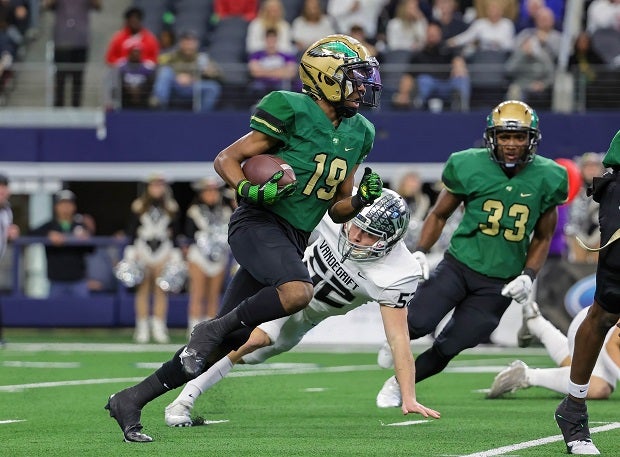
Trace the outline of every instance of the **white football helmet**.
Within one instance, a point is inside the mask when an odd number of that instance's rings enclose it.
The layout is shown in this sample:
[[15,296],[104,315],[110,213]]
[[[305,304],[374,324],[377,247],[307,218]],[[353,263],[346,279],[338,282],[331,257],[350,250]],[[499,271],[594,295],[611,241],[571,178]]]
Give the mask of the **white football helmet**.
[[[350,221],[342,225],[339,236],[338,247],[343,260],[349,258],[356,261],[366,261],[380,258],[388,254],[396,243],[404,237],[408,229],[410,218],[410,210],[404,199],[394,191],[384,188],[381,196],[369,206],[364,208]],[[352,223],[366,232],[380,238],[371,246],[360,245],[350,241],[349,233]]]

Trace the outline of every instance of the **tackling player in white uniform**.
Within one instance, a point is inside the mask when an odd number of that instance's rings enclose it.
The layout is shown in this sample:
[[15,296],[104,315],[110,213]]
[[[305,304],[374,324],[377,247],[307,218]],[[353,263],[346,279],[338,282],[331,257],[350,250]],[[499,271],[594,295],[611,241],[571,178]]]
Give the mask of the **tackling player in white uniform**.
[[[534,386],[543,387],[564,394],[568,394],[568,382],[576,332],[588,312],[589,307],[582,309],[573,319],[565,336],[547,320],[541,315],[535,302],[531,302],[525,305],[530,308],[529,312],[530,316],[525,322],[530,333],[535,336],[542,342],[550,356],[559,367],[553,368],[530,368],[524,362],[517,360],[513,362],[496,376],[488,394],[487,398],[497,398],[506,393]],[[595,363],[586,398],[591,399],[607,399],[615,389],[617,382],[620,378],[620,329],[616,325],[608,331],[603,347]]]
[[217,362],[203,374],[187,383],[182,392],[165,410],[165,421],[170,426],[188,426],[192,424],[190,413],[196,398],[225,376],[236,363],[256,364],[295,347],[308,331],[330,316],[341,315],[368,302],[378,301],[387,338],[394,355],[394,371],[401,387],[403,414],[418,413],[426,417],[439,418],[439,413],[417,402],[415,390],[415,367],[409,344],[407,321],[407,304],[414,294],[422,271],[420,265],[406,247],[403,240],[409,224],[409,208],[400,196],[385,188],[381,197],[360,212],[353,220],[343,224],[335,224],[325,216],[317,227],[319,238],[306,249],[304,260],[314,283],[314,297],[306,308],[292,315],[262,324],[255,328],[245,344]]

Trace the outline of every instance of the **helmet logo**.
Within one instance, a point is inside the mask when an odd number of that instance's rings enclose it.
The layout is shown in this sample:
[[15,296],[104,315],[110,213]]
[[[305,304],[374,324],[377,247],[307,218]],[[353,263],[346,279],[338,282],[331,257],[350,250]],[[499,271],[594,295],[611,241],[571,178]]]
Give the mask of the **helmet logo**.
[[359,57],[358,53],[342,42],[335,41],[333,42],[329,42],[323,43],[308,51],[308,54],[313,57],[334,57],[338,59],[343,58],[354,58]]

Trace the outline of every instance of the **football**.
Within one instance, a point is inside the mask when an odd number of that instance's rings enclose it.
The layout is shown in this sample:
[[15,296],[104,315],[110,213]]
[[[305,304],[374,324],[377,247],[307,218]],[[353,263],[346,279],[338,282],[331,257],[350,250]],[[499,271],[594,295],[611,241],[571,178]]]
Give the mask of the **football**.
[[281,170],[285,172],[278,182],[278,187],[282,188],[288,184],[296,182],[296,177],[292,167],[283,160],[277,156],[266,154],[262,154],[252,157],[245,161],[242,167],[243,172],[247,179],[253,184],[262,184],[269,180],[275,173]]

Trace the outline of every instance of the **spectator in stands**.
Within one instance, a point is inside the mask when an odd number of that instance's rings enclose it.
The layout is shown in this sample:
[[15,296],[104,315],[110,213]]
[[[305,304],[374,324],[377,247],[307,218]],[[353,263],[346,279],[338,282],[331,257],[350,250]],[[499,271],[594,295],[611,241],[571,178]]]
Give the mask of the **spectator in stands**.
[[260,99],[271,91],[280,90],[293,90],[294,81],[298,71],[298,67],[295,55],[278,51],[278,33],[276,29],[268,29],[265,34],[265,49],[251,54],[249,58],[248,67],[251,78],[250,90],[252,95],[255,99]]
[[265,40],[267,29],[273,29],[277,30],[278,38],[277,50],[281,52],[289,53],[293,52],[291,29],[290,24],[285,20],[284,7],[281,0],[266,0],[262,2],[259,11],[258,16],[249,24],[246,37],[246,51],[248,55],[261,50],[264,50],[266,45]]
[[29,27],[30,21],[29,3],[28,0],[0,0],[0,22],[6,24],[7,31],[11,39],[17,48],[25,43],[25,36]]
[[377,25],[380,14],[383,8],[388,2],[388,0],[328,0],[327,13],[336,20],[338,33],[347,33],[353,25],[361,26],[369,40],[374,42],[377,32]]
[[[8,241],[19,236],[19,229],[13,222],[13,215],[9,201],[10,193],[8,177],[4,174],[0,173],[0,260],[6,251]],[[0,348],[4,347],[4,342],[2,334],[2,310],[0,306]]]
[[49,298],[58,298],[70,296],[84,298],[88,297],[89,293],[86,275],[86,256],[93,251],[92,245],[67,245],[67,242],[85,240],[89,239],[90,235],[84,216],[76,213],[76,195],[71,191],[67,189],[57,192],[54,196],[54,218],[32,231],[30,235],[47,237],[49,241],[45,248],[47,261],[47,276],[50,283]]
[[205,112],[213,110],[219,98],[221,91],[221,85],[218,80],[220,73],[218,66],[206,53],[199,50],[199,41],[198,34],[193,31],[185,31],[180,35],[177,48],[169,53],[162,54],[159,59],[159,64],[150,105],[155,108],[159,107],[166,108],[173,102],[177,102],[193,104],[197,96],[200,103],[193,106],[194,111]]
[[569,246],[569,261],[576,263],[585,263],[596,264],[598,257],[598,252],[590,252],[582,248],[576,240],[578,236],[587,246],[596,247],[600,245],[600,236],[598,214],[599,204],[587,195],[587,189],[592,186],[593,178],[602,175],[605,171],[602,162],[603,158],[601,154],[589,152],[584,154],[577,160],[583,180],[582,188],[569,206],[569,216],[565,231]]
[[[519,12],[519,0],[499,0],[502,5],[503,16],[509,19],[514,22],[517,20]],[[488,17],[489,0],[474,0],[473,3],[476,13],[477,18]]]
[[425,16],[420,9],[418,0],[401,0],[396,11],[396,16],[392,19],[388,21],[386,31],[386,43],[389,50],[401,50],[418,51],[424,46],[426,38],[426,31],[428,24]]
[[374,45],[370,42],[364,28],[360,25],[354,24],[349,31],[348,35],[356,39],[362,43],[366,48],[370,56],[376,57],[378,55],[378,51]]
[[569,60],[569,67],[574,74],[587,85],[593,83],[597,78],[597,66],[601,66],[605,64],[604,60],[592,47],[590,34],[583,30],[577,37],[575,41],[572,53]]
[[228,224],[232,211],[231,207],[224,201],[223,194],[224,183],[219,178],[207,177],[193,184],[192,187],[197,193],[194,201],[187,211],[185,230],[184,234],[190,243],[187,254],[189,273],[189,293],[188,330],[191,331],[195,325],[204,320],[213,319],[219,311],[220,299],[229,261],[230,251],[227,241]]
[[[507,93],[506,98],[524,101],[530,103],[536,100],[539,107],[545,101],[550,101],[550,88],[553,82],[555,74],[555,66],[553,56],[536,34],[531,34],[521,41],[506,63],[506,72],[510,82]],[[543,14],[541,9],[539,15]]]
[[517,32],[527,28],[535,27],[535,20],[538,10],[544,7],[551,9],[555,18],[555,27],[561,31],[561,23],[563,19],[566,0],[520,0],[519,16],[516,23]]
[[423,183],[419,174],[415,171],[410,171],[401,177],[396,192],[404,198],[411,211],[411,219],[421,222],[424,220],[430,208],[430,198],[423,190]]
[[447,40],[463,32],[468,28],[467,24],[463,19],[462,15],[458,10],[458,4],[456,0],[434,0],[433,17],[441,26],[443,39]]
[[[163,270],[166,264],[174,255],[173,241],[178,233],[177,218],[179,209],[164,175],[160,173],[154,173],[147,178],[145,192],[131,204],[131,219],[128,230],[130,245],[125,250],[124,258],[137,262],[144,267],[144,279],[137,287],[135,297],[135,313],[136,319],[134,341],[138,343],[145,343],[149,341],[151,332],[154,340],[159,343],[165,343],[169,341],[167,325],[168,298],[165,292],[157,285],[156,280]],[[151,313],[149,301],[153,295],[153,309]]]
[[125,23],[122,29],[114,33],[110,41],[106,52],[105,59],[108,64],[112,66],[116,66],[126,61],[131,48],[137,43],[141,45],[143,61],[149,62],[156,66],[159,52],[159,44],[157,39],[154,34],[143,26],[144,13],[142,9],[137,7],[129,7],[124,14]]
[[587,10],[587,21],[586,25],[587,30],[591,35],[598,30],[603,29],[614,29],[620,33],[620,0],[594,0],[589,6]]
[[7,90],[9,83],[14,76],[13,67],[13,63],[15,59],[15,47],[9,36],[0,24],[0,96],[2,99],[2,105],[6,103],[6,97],[5,93]]
[[[411,106],[413,93],[417,92],[413,101],[414,108],[419,109],[427,107],[430,98],[437,97],[445,103],[452,103],[454,93],[458,94],[458,103],[455,109],[464,111],[468,110],[471,90],[471,86],[465,61],[455,50],[446,46],[442,39],[441,28],[437,23],[430,22],[427,29],[426,46],[418,53],[414,54],[409,63],[414,66],[411,72],[403,74],[400,81],[398,91],[391,102],[397,107],[405,108]],[[423,67],[416,70],[415,65]]]
[[82,100],[83,77],[90,46],[90,10],[101,10],[101,0],[43,0],[43,8],[55,11],[55,19],[53,28],[54,62],[56,66],[54,86],[54,106],[60,107],[65,105],[65,86],[71,79],[71,106],[76,107],[81,106]]
[[224,18],[233,16],[236,17],[241,17],[248,22],[252,21],[256,18],[258,7],[258,0],[215,0],[214,5],[214,15],[216,16],[216,20],[220,20]]
[[515,42],[517,48],[521,47],[524,42],[531,39],[536,42],[540,49],[548,54],[555,63],[559,55],[561,42],[562,38],[562,34],[554,28],[555,22],[554,12],[549,8],[544,6],[539,8],[534,19],[534,26],[523,29],[516,35]]
[[297,49],[297,54],[305,51],[311,44],[328,35],[334,34],[336,30],[333,20],[330,16],[324,14],[322,5],[320,0],[305,0],[302,12],[302,14],[293,20],[291,31],[293,41]]
[[127,61],[118,67],[120,89],[121,105],[122,109],[147,109],[149,106],[149,100],[153,88],[155,77],[155,66],[149,62],[142,59],[142,51],[140,43],[134,43],[131,47]]
[[164,27],[160,32],[158,38],[159,45],[160,49],[160,54],[169,52],[173,50],[177,43],[176,35],[173,29],[169,27]]
[[505,3],[501,0],[486,0],[486,16],[483,16],[473,21],[466,31],[447,40],[448,46],[452,47],[473,46],[471,52],[478,50],[487,50],[503,52],[507,52],[512,50],[514,46],[515,32],[515,27],[513,22],[504,16]]
[[138,46],[141,48],[141,56],[142,62],[148,65],[156,66],[159,53],[159,43],[154,34],[143,26],[143,19],[144,15],[143,10],[137,7],[130,7],[124,12],[125,23],[122,29],[114,33],[109,43],[105,56],[105,61],[110,67],[110,72],[104,77],[103,86],[103,105],[107,109],[117,108],[120,97],[115,97],[119,84],[120,79],[119,74],[119,67],[127,62],[131,50]]

